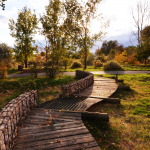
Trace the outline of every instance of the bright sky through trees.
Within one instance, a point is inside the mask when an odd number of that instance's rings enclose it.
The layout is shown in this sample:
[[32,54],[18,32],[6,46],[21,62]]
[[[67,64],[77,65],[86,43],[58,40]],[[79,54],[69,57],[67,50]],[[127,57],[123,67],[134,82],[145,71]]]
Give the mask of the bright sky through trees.
[[[108,29],[105,29],[108,33],[104,39],[102,40],[117,40],[119,43],[124,45],[125,47],[131,45],[137,45],[137,41],[134,36],[133,38],[132,36],[132,41],[131,43],[130,36],[131,29],[136,30],[133,25],[133,21],[129,11],[130,6],[136,6],[136,4],[138,0],[103,0],[100,4],[98,9],[99,13],[103,13],[103,17],[104,17],[103,21],[105,22],[110,19],[110,25]],[[33,13],[34,8],[38,19],[40,14],[42,15],[45,11],[45,7],[48,3],[48,0],[7,0],[5,3],[5,10],[0,9],[0,42],[4,42],[11,46],[13,46],[15,39],[10,36],[10,32],[8,24],[10,18],[13,18],[15,21],[18,17],[18,10],[22,10],[22,9],[26,4],[28,9],[29,7]],[[101,23],[94,20],[91,26],[91,34],[96,32],[100,30]],[[44,36],[37,34],[34,39],[39,41],[45,43],[45,39]],[[102,43],[103,42],[97,42],[96,45],[98,46],[95,46],[90,50],[94,53],[96,49],[101,47]],[[40,23],[38,27],[42,27]]]

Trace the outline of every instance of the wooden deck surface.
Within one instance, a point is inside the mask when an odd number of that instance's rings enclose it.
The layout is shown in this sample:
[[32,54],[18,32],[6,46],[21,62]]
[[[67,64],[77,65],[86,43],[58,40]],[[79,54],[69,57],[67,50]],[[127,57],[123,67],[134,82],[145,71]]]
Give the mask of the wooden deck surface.
[[[101,150],[97,143],[82,122],[81,114],[75,113],[66,113],[61,111],[61,109],[75,111],[85,111],[91,106],[103,100],[102,98],[107,98],[111,95],[117,90],[118,86],[113,79],[109,79],[99,78],[95,78],[93,85],[88,88],[84,91],[78,94],[74,97],[61,99],[62,98],[55,99],[40,105],[35,109],[30,111],[30,112],[26,117],[26,119],[22,121],[18,130],[17,140],[15,141],[15,145],[13,150]],[[55,109],[53,111],[47,109]],[[39,108],[44,108],[44,110]]]
[[36,109],[38,110],[31,110],[29,114],[27,115],[26,119],[22,121],[18,130],[17,140],[16,141],[13,150],[78,150],[100,150],[100,148],[95,140],[89,132],[82,122],[81,115],[82,114],[70,113],[58,112],[46,110],[42,111],[44,110]]
[[117,90],[118,86],[115,82],[115,80],[114,79],[110,79],[95,77],[94,80],[94,84],[90,86],[90,87],[86,89],[82,92],[78,94],[75,95],[78,96],[85,96],[99,98],[108,98],[110,96]]
[[74,94],[76,95],[74,97],[64,98],[59,98],[51,100],[47,102],[43,103],[42,104],[38,106],[38,108],[55,109],[61,110],[62,109],[66,110],[79,111],[85,111],[94,104],[95,104],[103,100],[103,98],[107,98],[110,96],[117,90],[118,86],[115,82],[115,80],[113,79],[109,79],[97,77],[98,78],[94,78],[94,84],[89,87],[82,92],[78,94]]

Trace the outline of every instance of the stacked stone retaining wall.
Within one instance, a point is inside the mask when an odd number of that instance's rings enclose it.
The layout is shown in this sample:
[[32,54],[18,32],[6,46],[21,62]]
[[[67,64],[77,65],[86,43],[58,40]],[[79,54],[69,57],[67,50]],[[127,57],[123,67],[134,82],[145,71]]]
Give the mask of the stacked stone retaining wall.
[[37,106],[37,98],[38,98],[37,94],[37,90],[32,90],[28,92],[26,92],[15,99],[14,99],[7,104],[2,110],[0,113],[0,150],[11,150],[14,144],[14,140],[17,135],[17,127],[19,123],[20,120],[24,119],[27,114],[30,110],[32,108],[36,106]]
[[77,93],[79,93],[86,89],[88,87],[93,84],[94,80],[93,74],[91,73],[78,70],[76,70],[76,78],[79,79],[78,81],[67,85],[61,87],[61,92],[60,97],[68,97],[73,95]]

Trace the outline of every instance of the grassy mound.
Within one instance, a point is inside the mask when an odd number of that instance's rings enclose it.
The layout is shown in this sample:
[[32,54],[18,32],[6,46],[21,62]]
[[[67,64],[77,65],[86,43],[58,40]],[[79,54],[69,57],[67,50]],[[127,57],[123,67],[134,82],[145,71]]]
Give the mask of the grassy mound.
[[93,64],[95,68],[96,67],[102,67],[103,65],[100,60],[95,60]]
[[106,70],[120,69],[122,69],[121,65],[117,62],[115,61],[110,61],[104,64],[103,65],[103,69]]
[[82,66],[83,65],[79,62],[78,61],[74,61],[71,66],[70,68],[73,69],[77,68],[81,68]]

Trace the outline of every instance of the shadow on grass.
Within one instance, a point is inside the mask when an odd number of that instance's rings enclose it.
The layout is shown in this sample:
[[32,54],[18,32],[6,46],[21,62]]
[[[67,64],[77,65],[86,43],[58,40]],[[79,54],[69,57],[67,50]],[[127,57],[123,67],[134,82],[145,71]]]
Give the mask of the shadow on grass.
[[110,124],[110,123],[103,122],[99,120],[87,120],[83,119],[83,122],[86,127],[95,139],[100,147],[101,148],[109,150],[115,150],[119,148],[117,145],[118,142],[119,144],[120,138],[119,140],[119,135],[122,134],[118,132],[117,127],[116,125],[116,127],[112,127]]

